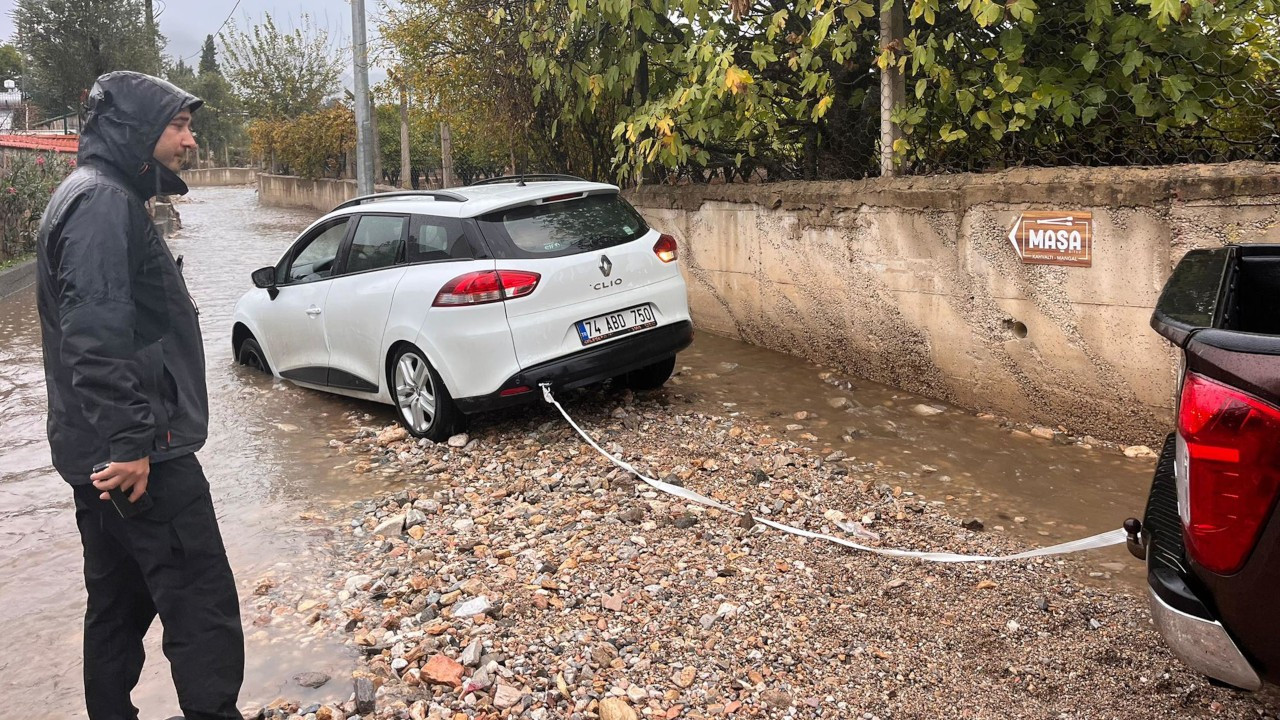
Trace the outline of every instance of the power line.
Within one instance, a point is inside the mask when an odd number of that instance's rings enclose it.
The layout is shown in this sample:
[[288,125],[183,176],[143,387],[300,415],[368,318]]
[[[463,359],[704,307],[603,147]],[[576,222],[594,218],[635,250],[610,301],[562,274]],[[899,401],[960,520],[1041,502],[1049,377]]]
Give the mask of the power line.
[[[214,32],[212,35],[218,35],[237,10],[241,0],[236,0],[235,4],[224,20]],[[203,47],[201,50],[180,59],[183,61],[193,58],[202,53]]]

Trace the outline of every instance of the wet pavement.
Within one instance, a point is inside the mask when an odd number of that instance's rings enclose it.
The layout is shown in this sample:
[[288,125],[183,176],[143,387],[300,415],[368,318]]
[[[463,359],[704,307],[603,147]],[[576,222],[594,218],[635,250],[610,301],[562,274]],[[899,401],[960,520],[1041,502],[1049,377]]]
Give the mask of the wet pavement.
[[[671,387],[706,411],[763,420],[789,436],[812,432],[815,442],[899,474],[903,489],[946,504],[954,515],[981,518],[990,532],[1007,532],[1038,546],[1110,529],[1141,510],[1153,461],[1127,459],[1116,450],[1092,449],[1015,436],[997,424],[956,408],[925,418],[911,409],[926,399],[856,379],[837,376],[795,358],[702,333],[680,360],[682,371]],[[339,506],[398,485],[395,474],[354,474],[328,441],[353,434],[352,413],[372,415],[371,425],[390,423],[391,408],[300,389],[242,369],[233,364],[229,340],[233,303],[249,287],[248,272],[273,262],[314,214],[258,207],[252,188],[197,188],[178,206],[185,227],[170,243],[184,257],[189,288],[201,309],[208,365],[211,408],[210,442],[199,455],[212,484],[228,552],[244,597],[267,574],[283,585],[326,561],[304,515],[310,508]],[[5,717],[82,717],[79,625],[85,604],[70,492],[50,467],[44,427],[45,400],[34,293],[29,289],[0,302],[0,592],[0,706]],[[291,681],[298,672],[320,671],[341,679],[354,664],[346,649],[331,641],[315,640],[299,629],[269,624],[248,627],[245,701],[268,702],[281,694],[301,701],[335,694],[332,686],[309,692]],[[148,641],[149,659],[136,700],[146,718],[177,713],[157,632]],[[1140,567],[1121,549],[1091,554],[1097,581],[1136,585]]]

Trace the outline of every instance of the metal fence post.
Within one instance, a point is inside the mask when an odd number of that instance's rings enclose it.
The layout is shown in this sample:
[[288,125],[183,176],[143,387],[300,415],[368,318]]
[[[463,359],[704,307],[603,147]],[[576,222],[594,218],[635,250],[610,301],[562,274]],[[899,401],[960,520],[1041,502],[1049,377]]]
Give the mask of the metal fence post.
[[[881,177],[892,177],[900,174],[900,167],[894,156],[894,142],[902,137],[901,129],[891,120],[892,111],[905,102],[905,79],[895,63],[881,73],[880,97],[881,155],[880,159]],[[898,0],[884,0],[881,5],[880,20],[880,50],[891,47],[901,51],[904,28],[903,6]]]

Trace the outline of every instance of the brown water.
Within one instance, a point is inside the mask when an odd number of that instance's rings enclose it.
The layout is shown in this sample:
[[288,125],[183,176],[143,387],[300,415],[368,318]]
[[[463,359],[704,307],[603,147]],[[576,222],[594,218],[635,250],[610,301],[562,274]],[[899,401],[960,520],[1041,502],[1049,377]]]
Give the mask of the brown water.
[[[900,476],[897,484],[931,501],[943,501],[955,516],[979,516],[991,532],[1009,532],[1035,547],[1109,529],[1141,510],[1153,462],[1127,459],[1119,453],[1017,438],[996,424],[955,409],[925,418],[910,410],[925,399],[849,377],[851,390],[819,378],[823,370],[798,359],[703,333],[679,361],[684,368],[672,388],[695,399],[702,410],[766,421],[782,432],[793,422],[819,438],[814,447],[826,445]],[[288,588],[291,578],[324,576],[323,545],[303,515],[309,507],[343,505],[395,486],[404,478],[382,474],[353,475],[327,442],[352,434],[351,412],[372,414],[371,425],[392,422],[390,408],[299,389],[239,368],[232,362],[229,338],[233,303],[249,287],[248,272],[275,260],[314,214],[258,207],[252,188],[197,188],[179,208],[185,227],[171,242],[175,254],[185,255],[187,282],[199,306],[206,343],[211,407],[210,442],[199,455],[211,482],[228,552],[244,597],[268,574]],[[43,718],[83,717],[80,674],[80,620],[84,607],[79,541],[74,522],[70,491],[51,468],[44,428],[45,398],[34,293],[29,290],[0,301],[0,648],[0,703],[6,717]],[[303,700],[347,697],[352,657],[336,642],[310,638],[295,628],[269,625],[247,628],[248,665],[243,701],[267,702],[280,695]],[[148,640],[149,660],[135,701],[147,717],[163,717],[178,712],[156,630]],[[1087,556],[1102,582],[1114,575],[1125,585],[1137,583],[1139,565],[1118,549]],[[299,688],[290,678],[303,671],[326,671],[336,679],[316,692]],[[832,409],[829,399],[848,398],[849,409]],[[299,581],[295,595],[301,600],[308,589]],[[812,414],[803,421],[792,419],[799,410]]]

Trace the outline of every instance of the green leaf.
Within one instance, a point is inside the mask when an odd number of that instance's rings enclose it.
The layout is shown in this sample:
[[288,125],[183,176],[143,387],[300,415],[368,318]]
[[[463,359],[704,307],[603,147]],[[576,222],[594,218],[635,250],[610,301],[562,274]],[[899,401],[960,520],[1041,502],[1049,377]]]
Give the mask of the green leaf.
[[1089,50],[1081,59],[1081,65],[1087,73],[1092,74],[1099,61],[1099,56],[1096,50]]
[[814,23],[810,32],[810,46],[816,48],[825,40],[830,27],[834,19],[834,9],[819,17]]
[[1126,53],[1122,61],[1122,70],[1123,74],[1128,75],[1132,74],[1143,62],[1144,56],[1142,52],[1135,48]]
[[922,99],[927,88],[927,79],[922,78],[917,81],[915,88],[915,94],[918,99]]

